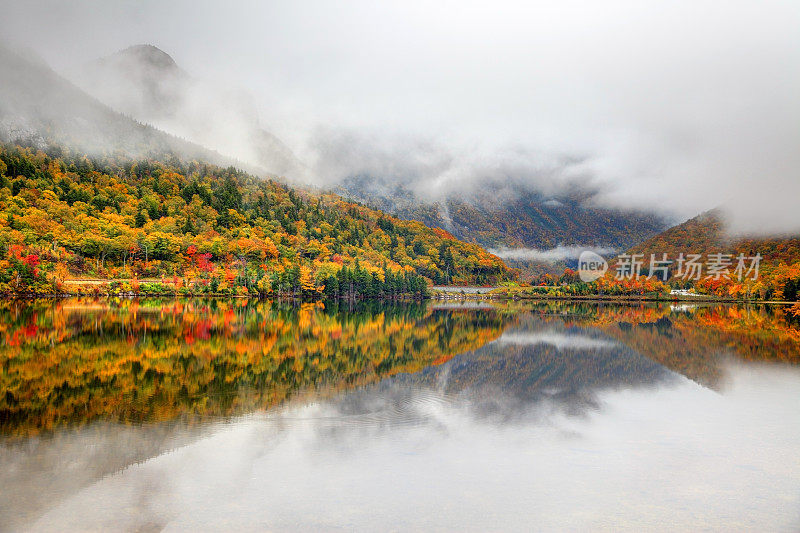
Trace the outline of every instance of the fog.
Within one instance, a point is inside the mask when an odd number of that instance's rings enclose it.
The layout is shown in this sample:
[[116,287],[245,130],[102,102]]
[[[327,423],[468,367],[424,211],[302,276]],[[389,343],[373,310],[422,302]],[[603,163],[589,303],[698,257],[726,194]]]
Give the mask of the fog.
[[616,250],[612,248],[604,247],[578,246],[559,246],[549,249],[517,248],[506,248],[490,249],[489,251],[494,254],[503,259],[518,261],[542,262],[552,264],[564,261],[568,259],[577,260],[583,251],[592,251],[602,256],[613,254]]
[[[409,186],[421,196],[435,198],[479,190],[489,184],[518,183],[544,194],[577,184],[592,192],[592,204],[650,209],[683,219],[724,203],[735,230],[749,232],[799,231],[800,155],[800,5],[795,2],[603,2],[380,3],[360,2],[248,3],[147,2],[4,2],[0,3],[0,30],[5,38],[34,48],[59,72],[74,72],[75,67],[138,43],[150,43],[168,52],[190,75],[249,93],[261,124],[284,142],[306,166],[287,178],[329,186],[348,176],[378,174]],[[206,133],[203,143],[224,152],[238,135],[221,127]]]
[[231,85],[224,79],[199,79],[182,70],[168,54],[150,45],[134,45],[110,56],[97,59],[68,70],[66,74],[74,83],[90,94],[119,112],[145,122],[171,134],[215,149],[240,161],[250,163],[268,174],[285,175],[303,183],[308,179],[304,167],[280,140],[261,128],[258,110],[250,93]]

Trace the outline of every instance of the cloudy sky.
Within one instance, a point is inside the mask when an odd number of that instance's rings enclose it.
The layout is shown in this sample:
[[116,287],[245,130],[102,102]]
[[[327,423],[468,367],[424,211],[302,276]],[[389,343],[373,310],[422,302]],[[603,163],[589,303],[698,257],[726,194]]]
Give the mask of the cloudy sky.
[[736,216],[733,221],[747,230],[800,229],[800,102],[800,2],[677,1],[671,2],[407,2],[147,2],[0,2],[0,31],[7,39],[33,47],[58,71],[140,42],[160,46],[191,74],[246,88],[255,95],[263,122],[326,179],[361,172],[381,173],[423,184],[432,191],[479,186],[486,175],[532,182],[537,187],[552,186],[552,182],[583,180],[601,188],[598,203],[664,209],[684,218],[727,201]]

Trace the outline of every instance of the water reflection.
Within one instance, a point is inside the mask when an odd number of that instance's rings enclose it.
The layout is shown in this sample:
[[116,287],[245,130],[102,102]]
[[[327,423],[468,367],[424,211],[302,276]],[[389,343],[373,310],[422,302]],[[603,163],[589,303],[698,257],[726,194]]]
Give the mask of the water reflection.
[[401,376],[391,382],[435,388],[449,395],[466,399],[475,415],[501,418],[506,421],[540,413],[533,407],[552,409],[557,408],[573,415],[585,414],[585,411],[597,408],[596,396],[599,391],[621,388],[662,386],[675,381],[679,376],[672,371],[609,337],[596,328],[581,328],[550,317],[525,313],[495,341],[478,350],[462,355],[441,366],[427,368],[418,373]]
[[[0,448],[0,488],[0,517],[9,529],[56,530],[329,530],[499,530],[562,529],[795,530],[800,526],[800,345],[797,324],[772,308],[635,306],[549,303],[520,307],[515,304],[473,309],[412,306],[343,309],[244,302],[122,302],[113,305],[70,301],[4,308],[3,383],[16,385],[14,411],[3,420],[7,436]],[[158,370],[150,393],[134,394],[149,369]],[[105,407],[79,417],[78,408],[85,399]],[[202,399],[210,390],[229,400]],[[64,411],[65,399],[78,398]]]
[[233,415],[277,405],[295,394],[352,388],[401,372],[413,372],[478,347],[498,337],[513,315],[492,310],[477,312],[460,309],[441,310],[413,304],[388,306],[360,305],[355,308],[309,304],[300,306],[238,300],[144,301],[70,300],[57,302],[13,303],[0,306],[0,363],[3,371],[0,377],[0,428],[4,434],[28,435],[44,429],[80,424],[100,418],[131,422],[149,422],[184,417]]

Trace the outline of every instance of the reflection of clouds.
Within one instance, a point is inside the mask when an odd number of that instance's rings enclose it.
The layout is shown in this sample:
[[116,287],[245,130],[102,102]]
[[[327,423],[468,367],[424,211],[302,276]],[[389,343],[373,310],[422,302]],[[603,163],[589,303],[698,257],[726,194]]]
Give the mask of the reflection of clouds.
[[[199,440],[211,433],[213,426],[206,424],[186,424],[175,422],[146,426],[124,425],[100,422],[86,427],[62,430],[41,438],[0,441],[0,487],[14,487],[14,490],[0,490],[0,523],[12,530],[17,529],[47,508],[106,477],[111,476],[131,466]],[[139,480],[144,487],[158,486],[168,481],[155,477]],[[149,499],[149,490],[141,489],[137,505],[144,505]]]
[[618,346],[618,343],[607,339],[597,338],[579,334],[568,334],[554,330],[546,330],[548,331],[526,332],[514,332],[504,333],[496,342],[503,344],[532,345],[541,344],[549,344],[560,350],[574,349],[575,350],[585,350],[609,348]]
[[430,309],[435,310],[493,310],[497,307],[490,302],[463,301],[463,302],[434,303],[429,306]]
[[[543,420],[499,426],[471,416],[468,398],[431,400],[437,393],[400,387],[387,392],[376,386],[353,396],[241,419],[192,444],[132,466],[79,491],[40,518],[32,530],[135,529],[154,524],[169,531],[290,529],[319,530],[338,528],[365,530],[528,530],[533,526],[543,530],[652,529],[730,529],[791,530],[800,525],[800,464],[793,460],[800,435],[797,413],[800,408],[800,373],[795,369],[733,367],[730,389],[722,396],[686,380],[661,389],[606,390],[599,395],[605,408],[577,418],[553,411]],[[391,425],[375,411],[397,409],[417,412],[419,423]],[[154,476],[168,479],[169,483],[152,483]],[[142,499],[141,490],[152,491]]]
[[702,388],[627,347],[602,337],[600,331],[561,324],[561,314],[547,317],[521,317],[502,339],[420,372],[402,375],[325,400],[315,392],[313,403],[297,404],[232,420],[172,429],[163,424],[140,426],[95,425],[0,449],[0,486],[15,488],[0,492],[0,521],[11,529],[52,530],[328,530],[529,530],[532,524],[543,530],[650,529],[729,529],[794,530],[800,525],[800,464],[793,460],[800,437],[800,374],[797,369],[765,366],[733,366],[722,395]]

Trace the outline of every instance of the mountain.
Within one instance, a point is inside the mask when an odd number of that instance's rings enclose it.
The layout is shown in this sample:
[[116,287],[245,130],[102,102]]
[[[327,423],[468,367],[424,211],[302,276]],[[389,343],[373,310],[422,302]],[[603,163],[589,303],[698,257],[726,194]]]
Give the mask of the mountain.
[[[361,297],[424,293],[426,280],[438,283],[496,283],[513,275],[501,260],[475,245],[459,241],[444,231],[431,229],[418,222],[398,220],[330,194],[314,195],[238,170],[224,156],[137,122],[105,106],[53,72],[40,60],[0,46],[0,67],[4,74],[0,88],[0,236],[0,293],[66,291],[65,281],[74,278],[126,279],[124,290],[140,291],[136,279],[147,277],[163,280],[141,291],[164,291],[164,277],[174,278],[167,290],[200,293],[292,294]],[[137,48],[128,52],[160,72],[168,72],[175,84],[186,78],[169,57],[152,48]],[[170,93],[154,87],[149,97],[164,109],[171,107]],[[117,285],[103,290],[121,290]]]
[[800,235],[784,235],[764,237],[746,236],[729,236],[724,218],[718,210],[711,210],[668,229],[649,239],[631,248],[627,253],[640,253],[649,258],[651,253],[660,255],[666,252],[671,259],[682,253],[693,253],[705,255],[710,253],[741,254],[748,256],[762,255],[762,262],[767,268],[776,266],[782,263],[787,264],[800,261]]
[[87,63],[70,73],[70,78],[88,93],[120,112],[165,131],[219,151],[243,161],[247,161],[273,175],[289,176],[297,180],[302,178],[305,168],[288,147],[274,135],[260,126],[257,108],[251,96],[245,92],[226,86],[196,79],[180,68],[170,55],[152,45],[135,45],[103,58]]
[[[733,236],[729,233],[723,216],[718,210],[712,210],[675,226],[630,249],[627,253],[643,255],[646,264],[653,253],[658,261],[666,252],[668,260],[675,261],[680,254],[700,254],[703,268],[700,280],[686,281],[687,286],[693,286],[700,292],[726,297],[759,297],[763,299],[794,301],[800,298],[800,235],[781,235],[764,237],[746,236]],[[727,268],[728,277],[716,277],[709,274],[708,265],[712,258],[710,254],[730,254],[730,264]],[[753,273],[742,272],[741,280],[735,272],[740,254],[745,257],[744,266],[748,269],[755,263],[751,258],[759,256],[757,276],[753,279]],[[670,271],[674,277],[677,272],[677,263],[671,263]]]
[[534,273],[559,272],[564,269],[564,260],[548,263],[526,260],[515,260],[507,249],[530,248],[537,250],[547,250],[558,247],[599,247],[623,251],[663,231],[666,226],[665,220],[655,214],[638,211],[628,211],[592,206],[590,193],[576,189],[566,190],[559,194],[549,195],[520,187],[509,190],[509,185],[486,180],[480,195],[459,195],[455,193],[440,201],[428,201],[403,186],[389,184],[371,176],[347,178],[335,191],[344,196],[390,213],[400,218],[420,220],[430,227],[444,228],[457,238],[492,249],[512,265]]
[[151,126],[145,125],[115,111],[93,98],[59,75],[31,52],[13,49],[0,41],[0,141],[21,143],[41,149],[52,143],[90,154],[122,153],[135,157],[161,157],[173,155],[188,160],[197,159],[223,165],[230,165],[236,162],[215,152],[165,133]]
[[283,295],[318,297],[323,293],[332,298],[423,296],[427,283],[492,284],[511,278],[512,273],[501,260],[474,244],[460,242],[444,231],[431,229],[416,221],[403,221],[330,194],[314,195],[228,167],[224,168],[204,163],[77,155],[67,156],[67,148],[53,147],[45,151],[0,144],[0,293],[36,293],[73,292],[81,287],[66,284],[77,278],[109,280],[110,286],[84,285],[87,290],[157,293]]
[[130,47],[117,53],[82,66],[78,71],[79,75],[71,76],[77,84],[113,108],[147,122],[154,122],[160,117],[173,115],[180,104],[181,93],[187,90],[192,82],[190,76],[176,64],[172,57],[156,47],[148,45],[139,45]]
[[[548,249],[560,246],[585,246],[624,249],[652,236],[667,227],[662,219],[647,213],[593,207],[586,192],[569,191],[554,196],[523,189],[502,195],[494,187],[506,189],[509,184],[488,184],[478,200],[469,200],[453,195],[439,202],[432,202],[411,192],[396,180],[378,176],[350,176],[333,189],[336,193],[407,220],[419,220],[433,228],[442,228],[458,238],[487,247]],[[151,45],[137,45],[84,65],[71,74],[71,78],[88,92],[117,110],[159,128],[252,163],[274,174],[302,181],[309,171],[279,139],[259,125],[258,113],[251,97],[246,93],[193,78],[165,52]]]

